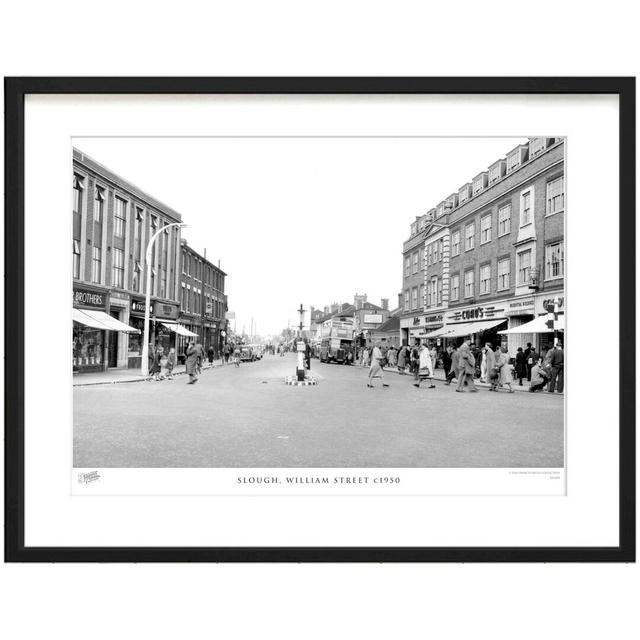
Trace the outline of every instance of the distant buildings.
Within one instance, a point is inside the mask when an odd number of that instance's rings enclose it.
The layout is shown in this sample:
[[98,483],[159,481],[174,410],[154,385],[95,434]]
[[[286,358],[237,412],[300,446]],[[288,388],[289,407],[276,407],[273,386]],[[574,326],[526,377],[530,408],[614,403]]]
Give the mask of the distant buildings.
[[[554,331],[543,331],[542,318],[554,304],[560,312],[557,326],[564,327],[564,285],[565,263],[564,230],[565,193],[564,180],[564,138],[531,138],[528,143],[517,146],[435,207],[412,223],[409,237],[403,247],[400,337],[403,344],[413,344],[415,339],[458,341],[465,335],[473,335],[477,341],[507,344],[510,352],[530,341],[539,349],[545,349],[553,342]],[[521,333],[518,327],[525,325],[530,331]]]

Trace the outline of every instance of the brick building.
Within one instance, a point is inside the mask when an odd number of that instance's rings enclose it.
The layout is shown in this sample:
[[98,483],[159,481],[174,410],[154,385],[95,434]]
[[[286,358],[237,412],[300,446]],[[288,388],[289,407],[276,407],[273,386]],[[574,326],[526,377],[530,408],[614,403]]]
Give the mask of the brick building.
[[73,288],[73,372],[100,371],[109,368],[139,368],[141,364],[143,325],[147,269],[151,268],[151,341],[161,343],[167,348],[174,346],[179,308],[179,293],[180,227],[168,227],[155,242],[150,266],[146,264],[145,253],[149,238],[157,231],[169,224],[182,222],[180,214],[152,197],[75,148],[72,167],[73,219],[72,244]]
[[[225,292],[225,278],[227,274],[189,246],[186,240],[182,238],[180,257],[180,324],[185,326],[187,330],[197,335],[206,351],[211,346],[214,350],[214,357],[218,358],[226,340],[227,324],[225,317],[228,308]],[[178,343],[178,353],[183,354],[188,336],[180,336]]]
[[[525,144],[518,145],[433,209],[412,223],[410,237],[404,244],[402,311],[400,328],[402,342],[409,343],[414,338],[458,341],[465,335],[473,335],[478,342],[487,340],[508,345],[510,354],[530,342],[543,351],[553,342],[554,332],[545,332],[541,324],[550,304],[557,304],[560,311],[559,326],[564,326],[564,140],[559,138],[532,138]],[[526,324],[531,333],[520,333],[518,327]]]

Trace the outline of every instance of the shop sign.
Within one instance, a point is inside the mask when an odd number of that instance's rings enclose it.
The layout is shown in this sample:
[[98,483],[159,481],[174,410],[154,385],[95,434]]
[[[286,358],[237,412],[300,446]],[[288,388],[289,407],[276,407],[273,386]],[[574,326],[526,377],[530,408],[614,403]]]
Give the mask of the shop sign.
[[209,302],[206,303],[205,313],[210,315],[211,314],[213,313],[213,304]]
[[527,315],[534,315],[535,311],[535,303],[533,298],[528,298],[530,299],[516,300],[510,302],[506,311],[506,315],[510,316]]
[[159,302],[154,302],[152,305],[152,310],[156,317],[164,319],[174,319],[174,320],[178,318],[178,307],[174,305],[166,304]]
[[383,321],[383,316],[380,314],[365,314],[363,317],[363,323],[368,324],[381,324]]
[[434,325],[441,326],[443,323],[443,317],[442,313],[437,315],[425,316],[424,320],[425,326],[433,327]]
[[[137,313],[144,314],[146,311],[146,306],[145,301],[133,300],[131,302],[131,311]],[[154,306],[152,302],[151,304],[150,315],[153,315],[154,311],[153,310]]]
[[448,315],[447,319],[449,322],[491,319],[497,317],[505,316],[505,308],[500,308],[498,309],[493,306],[478,306],[454,312],[454,313]]
[[106,293],[78,287],[74,287],[73,290],[72,302],[73,306],[80,306],[96,308],[106,308]]
[[558,306],[558,310],[563,312],[564,308],[564,297],[551,297],[544,299],[537,299],[541,301],[541,308],[537,309],[539,313],[547,313],[556,311],[554,307],[557,300]]

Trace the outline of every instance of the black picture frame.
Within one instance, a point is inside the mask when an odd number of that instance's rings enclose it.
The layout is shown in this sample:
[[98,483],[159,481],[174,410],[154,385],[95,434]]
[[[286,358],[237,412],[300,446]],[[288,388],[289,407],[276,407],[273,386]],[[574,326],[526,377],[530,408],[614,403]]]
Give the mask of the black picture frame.
[[[175,77],[29,77],[5,79],[5,542],[5,562],[635,562],[635,159],[636,121],[635,78],[625,77],[224,77],[215,78]],[[25,138],[24,103],[27,94],[413,94],[616,94],[619,98],[619,142],[620,234],[620,268],[619,433],[619,545],[611,547],[256,547],[169,547],[26,547],[24,534],[25,502],[24,477],[24,299],[24,142]]]

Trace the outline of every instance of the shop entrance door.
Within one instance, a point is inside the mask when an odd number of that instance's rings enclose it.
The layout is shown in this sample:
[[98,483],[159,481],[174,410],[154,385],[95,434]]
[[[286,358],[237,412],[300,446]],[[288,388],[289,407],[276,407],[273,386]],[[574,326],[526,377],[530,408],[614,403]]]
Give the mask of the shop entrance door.
[[[109,339],[108,346],[108,368],[117,368],[119,332],[115,331],[109,331],[108,334]],[[110,315],[116,319],[120,320],[120,311],[111,311]]]

